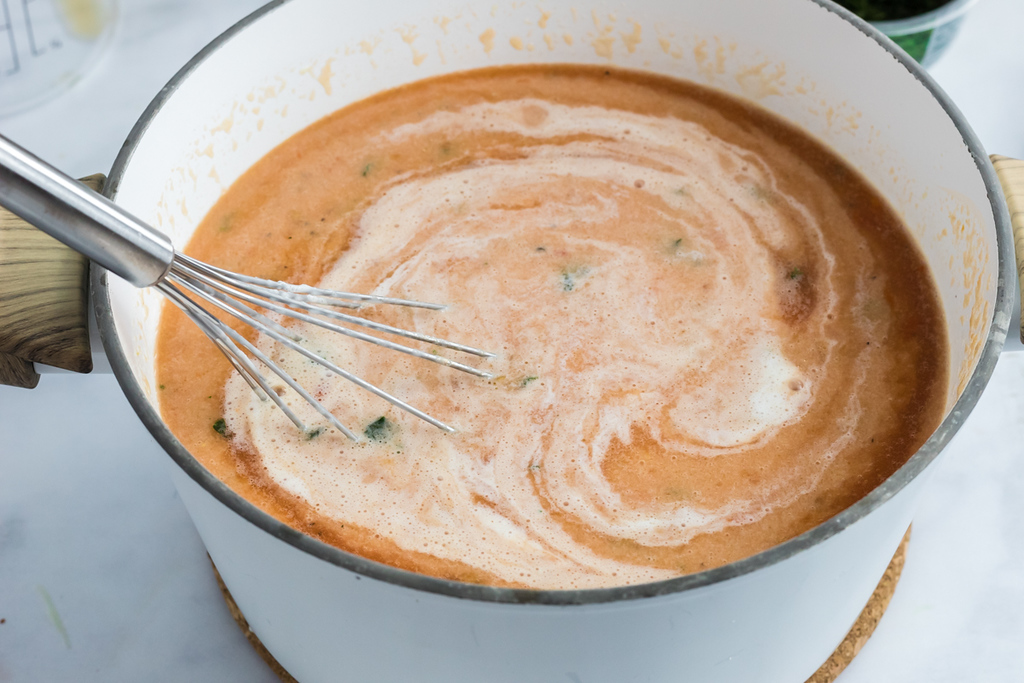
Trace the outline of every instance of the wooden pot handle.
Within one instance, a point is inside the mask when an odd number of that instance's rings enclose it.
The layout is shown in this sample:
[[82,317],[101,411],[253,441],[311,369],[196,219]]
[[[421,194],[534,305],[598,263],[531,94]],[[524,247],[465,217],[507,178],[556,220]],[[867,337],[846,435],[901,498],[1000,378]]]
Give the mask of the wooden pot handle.
[[990,158],[999,178],[1009,211],[1013,233],[1022,313],[1020,335],[1021,341],[1024,342],[1024,161],[998,155],[991,155]]
[[[40,378],[32,363],[36,362],[76,372],[89,373],[92,369],[87,309],[89,268],[88,259],[0,207],[0,384],[28,388],[36,387]],[[101,173],[80,180],[96,192],[100,191],[105,180]]]

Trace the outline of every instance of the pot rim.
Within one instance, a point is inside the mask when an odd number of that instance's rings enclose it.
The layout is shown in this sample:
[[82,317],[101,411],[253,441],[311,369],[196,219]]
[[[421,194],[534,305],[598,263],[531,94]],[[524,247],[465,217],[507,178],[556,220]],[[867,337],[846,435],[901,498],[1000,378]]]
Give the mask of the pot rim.
[[[463,599],[512,604],[583,605],[615,602],[673,594],[723,582],[778,563],[833,537],[888,501],[925,470],[954,436],[979,399],[993,371],[1004,342],[1014,299],[1011,287],[1015,279],[1015,261],[1009,216],[998,178],[978,138],[958,108],[921,66],[865,21],[828,0],[806,0],[845,19],[899,61],[930,92],[950,118],[971,153],[988,193],[995,222],[998,258],[997,290],[988,337],[965,389],[933,435],[902,467],[858,502],[815,527],[783,543],[730,564],[676,578],[637,585],[575,590],[514,589],[459,582],[410,572],[358,556],[305,535],[256,507],[204,468],[171,433],[133,375],[115,327],[107,283],[108,271],[92,264],[92,302],[101,338],[113,371],[128,400],[152,435],[182,470],[222,504],[263,531],[313,557],[355,573],[406,588]],[[158,93],[135,124],[114,161],[103,193],[113,201],[132,155],[156,114],[191,72],[238,33],[290,0],[273,0],[224,31],[187,62]]]

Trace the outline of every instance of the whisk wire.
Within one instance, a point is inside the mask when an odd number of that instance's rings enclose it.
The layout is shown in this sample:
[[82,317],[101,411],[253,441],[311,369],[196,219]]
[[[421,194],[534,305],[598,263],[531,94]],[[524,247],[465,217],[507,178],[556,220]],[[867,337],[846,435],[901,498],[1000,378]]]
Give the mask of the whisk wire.
[[296,342],[301,341],[302,337],[265,315],[241,302],[211,288],[201,282],[197,282],[180,276],[173,271],[168,276],[167,281],[172,282],[180,287],[184,287],[226,311],[228,306],[235,311],[229,311],[237,318],[250,325],[249,320],[253,320],[274,330]]
[[[189,297],[172,284],[165,282],[156,287],[187,315],[222,353],[260,399],[267,400],[277,396],[266,380],[249,359],[224,332],[222,323]],[[285,415],[302,431],[306,430],[304,423],[277,397],[275,402]]]
[[[358,440],[357,436],[345,426],[328,410],[288,373],[282,369],[244,337],[228,326],[224,326],[224,332],[233,339],[236,343],[241,345],[258,360],[273,372],[336,428],[352,440]],[[270,389],[269,397],[280,407],[285,404],[276,391]],[[297,417],[294,421],[304,433],[308,433],[306,428]],[[272,336],[275,333],[269,332]]]
[[264,333],[282,344],[358,386],[376,395],[399,408],[449,433],[454,433],[455,429],[376,386],[341,368],[332,362],[296,343],[290,341],[271,330],[268,330]]
[[180,253],[175,253],[175,262],[187,265],[192,269],[222,278],[229,283],[242,283],[253,287],[287,293],[297,298],[321,298],[323,302],[334,301],[339,303],[328,304],[358,309],[363,303],[397,305],[435,310],[442,310],[447,307],[442,304],[356,293],[344,292],[313,287],[308,285],[299,285],[245,275],[226,270],[197,260]]
[[[412,414],[445,431],[454,432],[453,428],[371,383],[341,368],[332,362],[271,329],[265,329],[260,331],[288,348],[306,357],[347,380],[387,401],[393,405]],[[252,320],[232,309],[223,302],[205,293],[194,284],[186,281],[180,284],[247,324],[252,325]],[[243,337],[229,327],[218,321],[224,332],[230,336],[270,367],[272,362],[264,359],[263,355]],[[283,371],[275,373],[283,378]],[[306,399],[315,402],[311,397]],[[289,381],[290,386],[296,387]]]
[[304,434],[308,432],[307,427],[258,371],[249,359],[238,347],[239,344],[297,393],[336,428],[352,440],[358,440],[357,436],[347,428],[328,410],[285,371],[244,337],[215,317],[204,308],[174,286],[165,282],[157,286],[199,326],[222,352],[262,400],[269,398]]
[[[493,357],[492,353],[446,340],[406,330],[326,309],[321,305],[338,306],[352,309],[353,305],[336,297],[296,295],[289,294],[282,296],[273,290],[256,284],[244,289],[250,302],[265,307],[262,300],[254,299],[252,295],[288,306],[297,307],[327,317],[331,317],[349,323],[486,358]],[[178,271],[192,277],[199,277],[208,285],[234,297],[241,293],[241,284],[250,280],[282,285],[287,284],[243,276],[235,276],[227,271],[184,257],[179,264],[177,255],[170,272]],[[442,310],[445,306],[409,300],[334,292],[339,295],[359,297],[368,303],[397,305]],[[332,290],[315,289],[316,292],[328,292]],[[286,285],[290,287],[314,288]],[[359,308],[361,304],[353,307]]]
[[[331,323],[270,301],[265,301],[255,296],[210,278],[205,275],[172,265],[171,274],[178,276],[177,280],[197,280],[211,288],[238,300],[363,341],[365,341],[487,379],[493,376],[489,373],[452,360]],[[334,318],[379,331],[391,333],[444,347],[488,357],[493,354],[468,347],[356,317],[317,307],[312,307],[318,315]],[[308,310],[309,306],[302,304],[294,304]]]

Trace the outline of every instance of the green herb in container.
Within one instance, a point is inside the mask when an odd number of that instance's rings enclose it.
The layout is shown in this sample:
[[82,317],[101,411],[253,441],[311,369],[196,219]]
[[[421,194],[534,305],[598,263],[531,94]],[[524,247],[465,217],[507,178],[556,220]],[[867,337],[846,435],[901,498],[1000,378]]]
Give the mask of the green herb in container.
[[869,22],[891,39],[913,58],[926,67],[934,63],[945,50],[958,32],[964,15],[978,0],[835,0],[838,4],[848,9]]

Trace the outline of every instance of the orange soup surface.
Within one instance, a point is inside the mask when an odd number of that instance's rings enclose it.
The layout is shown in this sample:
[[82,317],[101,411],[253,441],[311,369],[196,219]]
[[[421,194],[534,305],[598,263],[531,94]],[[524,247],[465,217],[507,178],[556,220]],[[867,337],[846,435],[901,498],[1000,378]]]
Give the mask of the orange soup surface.
[[493,351],[497,357],[484,361],[420,343],[425,351],[480,366],[496,376],[485,380],[301,323],[287,323],[309,349],[457,428],[449,435],[266,338],[258,345],[361,438],[348,440],[268,372],[271,384],[311,428],[303,434],[269,401],[260,400],[194,325],[169,306],[162,314],[157,363],[162,415],[181,442],[211,471],[255,505],[311,536],[370,559],[428,575],[493,585],[561,589],[623,585],[672,578],[747,557],[809,530],[857,501],[899,469],[937,427],[945,408],[948,356],[941,308],[922,255],[892,209],[850,166],[810,137],[753,105],[693,84],[630,72],[570,65],[509,67],[462,73],[411,84],[344,108],[285,141],[240,178],[207,214],[185,252],[233,271],[340,290],[444,303],[442,312],[391,306],[366,306],[360,316]]

